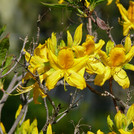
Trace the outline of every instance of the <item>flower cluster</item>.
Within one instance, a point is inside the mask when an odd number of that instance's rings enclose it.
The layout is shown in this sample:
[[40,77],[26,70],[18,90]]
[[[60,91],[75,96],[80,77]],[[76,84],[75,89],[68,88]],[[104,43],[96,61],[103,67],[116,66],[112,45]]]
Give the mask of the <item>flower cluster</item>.
[[55,87],[59,80],[63,80],[64,84],[64,89],[66,89],[65,84],[66,82],[71,86],[75,87],[82,90],[82,89],[86,88],[86,81],[84,77],[84,73],[86,72],[89,74],[96,74],[94,82],[95,85],[102,86],[108,79],[112,78],[121,86],[125,89],[129,87],[130,83],[129,79],[124,69],[134,70],[134,65],[127,63],[130,62],[134,55],[134,46],[132,46],[130,37],[129,35],[126,37],[124,46],[121,44],[115,45],[113,41],[108,41],[106,45],[106,52],[102,50],[102,46],[103,47],[105,43],[101,38],[96,44],[93,36],[89,35],[86,36],[86,40],[81,44],[82,38],[82,24],[80,24],[75,31],[73,38],[69,31],[67,31],[67,44],[62,40],[58,45],[57,41],[56,34],[52,33],[51,37],[46,40],[44,44],[40,44],[35,48],[33,56],[28,51],[24,50],[25,54],[25,58],[28,64],[28,71],[23,80],[34,79],[36,82],[32,85],[28,87],[20,87],[21,89],[20,93],[24,93],[29,91],[32,89],[34,90],[33,93],[34,102],[38,104],[37,99],[39,95],[46,98],[46,94],[45,94],[37,81],[35,76],[38,74],[41,83],[45,82],[47,89],[50,90]]
[[[120,112],[122,111],[118,111],[114,118],[114,121],[111,120],[110,116],[109,114],[107,118],[107,122],[110,132],[107,134],[119,134],[117,133],[122,134],[133,134],[134,132],[134,104],[132,104],[128,110],[126,115],[122,113]],[[103,132],[99,130],[98,129],[97,134],[104,134],[104,132]],[[95,134],[93,133],[89,131],[88,130],[87,134]]]

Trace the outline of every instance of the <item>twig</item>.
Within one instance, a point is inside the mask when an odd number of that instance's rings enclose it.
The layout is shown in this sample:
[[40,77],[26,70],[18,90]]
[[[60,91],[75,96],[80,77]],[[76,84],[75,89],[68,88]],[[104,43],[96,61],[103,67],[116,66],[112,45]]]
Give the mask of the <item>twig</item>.
[[[14,89],[13,87],[17,81],[19,81],[21,79],[21,76],[17,77],[17,72],[14,76],[7,89],[6,92],[5,91],[0,101],[0,121],[1,119],[1,115],[2,109],[5,103],[8,98],[9,94],[14,91],[18,85],[18,83],[16,87],[15,85]],[[20,83],[21,82],[19,82],[19,83]]]
[[46,111],[46,122],[43,128],[45,130],[46,130],[48,125],[49,119],[49,110],[47,105],[46,98],[44,98],[44,103]]
[[0,125],[0,134],[4,134],[1,127]]
[[91,34],[92,36],[92,22],[90,17],[88,17],[87,29],[90,36]]
[[126,104],[128,105],[130,101],[132,98],[130,88],[129,88],[127,92],[127,97]]
[[76,101],[77,93],[78,90],[76,89],[72,97],[72,100],[69,106],[66,110],[61,113],[58,114],[58,116],[60,116],[56,121],[56,123],[60,121],[64,116],[66,116],[69,111],[78,106],[78,103],[82,97],[81,95]]
[[[112,76],[109,80],[109,86],[110,92],[113,96],[112,84],[112,78],[113,80]],[[113,101],[115,108],[118,113],[119,109],[119,108],[114,97],[113,97]]]
[[87,86],[90,91],[100,96],[102,96],[102,93],[101,93],[97,91],[93,88],[87,83],[86,84]]
[[15,130],[19,122],[24,114],[27,107],[27,103],[26,102],[23,106],[23,107],[20,113],[12,126],[8,133],[9,134],[13,134],[13,133]]
[[20,60],[21,60],[22,54],[26,44],[28,41],[28,36],[26,36],[24,40],[24,41],[20,54],[19,58],[17,59],[18,63],[17,61],[12,68],[6,73],[4,75],[0,76],[0,79],[4,77],[13,71],[13,70],[17,65]]

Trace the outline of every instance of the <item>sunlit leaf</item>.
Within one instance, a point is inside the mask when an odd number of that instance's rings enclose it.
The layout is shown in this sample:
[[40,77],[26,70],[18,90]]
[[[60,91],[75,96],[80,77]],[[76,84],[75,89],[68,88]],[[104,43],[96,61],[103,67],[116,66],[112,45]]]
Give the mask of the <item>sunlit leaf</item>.
[[1,66],[6,56],[7,52],[7,51],[9,48],[9,37],[7,36],[1,40],[0,41],[0,66]]
[[0,37],[5,30],[6,28],[6,25],[4,25],[0,30]]

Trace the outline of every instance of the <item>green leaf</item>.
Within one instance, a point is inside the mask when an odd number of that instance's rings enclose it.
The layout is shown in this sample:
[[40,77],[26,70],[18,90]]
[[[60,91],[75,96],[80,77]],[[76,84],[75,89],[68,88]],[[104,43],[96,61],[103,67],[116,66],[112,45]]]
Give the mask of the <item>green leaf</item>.
[[97,3],[95,4],[98,4],[107,0],[99,0],[95,2]]
[[6,25],[4,25],[0,30],[0,37],[5,30],[6,28]]
[[61,8],[67,7],[67,4],[52,4],[41,2],[42,4],[48,7],[52,7]]
[[3,69],[2,75],[4,75],[10,68],[11,63],[13,58],[13,56],[8,56],[5,61],[5,63],[2,69]]
[[1,40],[0,41],[0,66],[1,66],[6,56],[7,52],[7,51],[9,48],[9,39],[8,34],[6,37]]

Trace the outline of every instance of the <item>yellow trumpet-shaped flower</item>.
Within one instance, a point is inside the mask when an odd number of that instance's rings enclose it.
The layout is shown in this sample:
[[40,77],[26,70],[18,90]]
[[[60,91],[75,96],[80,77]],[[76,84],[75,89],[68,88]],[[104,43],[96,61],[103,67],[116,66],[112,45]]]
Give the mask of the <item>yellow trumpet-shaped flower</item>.
[[96,58],[97,54],[97,52],[101,49],[105,42],[103,40],[99,40],[99,42],[97,43],[94,42],[94,37],[90,35],[87,35],[86,40],[80,47],[80,45],[76,46],[73,46],[73,49],[75,52],[76,57],[81,57],[87,55],[88,55],[89,58],[86,64],[86,71],[90,74],[94,74],[94,73],[98,74],[102,74],[104,71],[104,65]]
[[[46,45],[46,43],[42,45],[41,44],[37,45],[39,46],[35,48],[33,56],[25,50],[24,49],[25,54],[25,58],[28,64],[28,70],[29,70],[22,80],[23,83],[25,79],[26,80],[33,78],[31,79],[35,79],[34,74],[35,76],[37,72],[38,73],[40,81],[41,82],[46,78],[48,73],[47,74],[46,72],[50,69],[50,67],[48,63],[49,59],[48,61],[48,49]],[[25,93],[33,89],[33,99],[35,103],[40,103],[37,100],[39,95],[41,95],[43,98],[46,97],[46,94],[44,94],[43,90],[40,88],[38,83],[36,82],[32,85],[27,87],[22,87],[21,85],[18,89],[19,94]],[[42,76],[43,73],[43,78]],[[46,75],[44,74],[46,73]]]
[[123,25],[123,34],[125,37],[128,33],[130,29],[134,29],[134,2],[133,1],[129,1],[129,7],[127,11],[123,6],[123,5],[118,2],[115,3],[117,3],[117,7],[118,7],[123,20],[124,20]]
[[62,78],[64,77],[64,81],[65,81],[70,85],[76,87],[80,89],[84,89],[86,86],[85,79],[83,77],[85,69],[85,65],[88,58],[89,57],[85,56],[80,58],[74,58],[74,54],[71,48],[69,48],[65,47],[59,51],[59,52],[57,57],[52,51],[49,52],[49,56],[50,64],[53,69],[53,71],[47,78],[46,82],[46,86],[47,86],[49,90],[53,89],[58,81]]
[[27,72],[29,73],[27,73],[23,79],[24,80],[22,81],[27,80],[31,78],[33,78],[32,74],[30,73],[36,74],[34,73],[36,73],[36,70],[39,75],[44,73],[50,69],[49,65],[47,64],[49,60],[48,59],[48,49],[46,45],[46,44],[41,45],[40,43],[39,46],[35,48],[33,56],[29,55],[31,54],[29,53],[25,50],[24,49],[25,54],[25,58],[28,64],[29,64],[28,68],[31,73]]
[[[116,82],[121,86],[124,88],[122,89],[128,88],[130,84],[129,78],[124,70],[125,69],[127,69],[134,70],[134,66],[128,63],[132,58],[134,55],[134,46],[130,47],[129,50],[129,51],[125,49],[128,47],[124,47],[121,45],[116,45],[114,48],[114,44],[112,42],[109,42],[107,44],[107,52],[105,52],[101,50],[98,53],[100,57],[100,58],[106,67],[105,68],[105,72],[104,70],[103,74],[98,74],[95,79],[95,84],[101,86],[105,83],[105,81],[113,77]],[[127,43],[129,42],[124,42]],[[110,44],[112,43],[112,45]],[[113,47],[111,46],[113,45]]]

